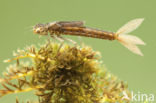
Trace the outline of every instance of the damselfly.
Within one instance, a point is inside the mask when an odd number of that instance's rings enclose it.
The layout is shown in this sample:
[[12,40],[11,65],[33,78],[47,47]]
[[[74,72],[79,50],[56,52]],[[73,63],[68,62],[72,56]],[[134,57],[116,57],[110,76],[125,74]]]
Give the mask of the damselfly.
[[95,29],[84,26],[84,22],[82,21],[63,21],[55,22],[44,24],[38,24],[33,27],[34,34],[35,33],[41,35],[48,35],[49,32],[51,37],[52,35],[52,38],[55,34],[57,37],[61,37],[62,34],[67,35],[71,35],[82,36],[95,38],[111,40],[117,40],[127,48],[134,53],[138,54],[139,55],[143,56],[142,52],[140,50],[136,45],[145,45],[145,43],[139,38],[135,36],[130,35],[126,35],[136,29],[142,23],[144,19],[142,18],[138,18],[140,19],[136,19],[132,20],[119,29],[117,32],[111,32]]

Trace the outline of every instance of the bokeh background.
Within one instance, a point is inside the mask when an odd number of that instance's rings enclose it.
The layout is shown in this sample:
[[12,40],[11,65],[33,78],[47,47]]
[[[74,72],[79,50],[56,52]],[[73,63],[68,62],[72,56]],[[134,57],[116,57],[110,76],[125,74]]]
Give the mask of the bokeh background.
[[[97,39],[87,38],[83,37],[82,40],[85,44],[91,46],[95,51],[100,51],[102,56],[101,60],[107,69],[122,80],[127,81],[130,90],[134,91],[136,93],[140,92],[141,93],[152,94],[156,95],[156,31],[156,12],[155,14],[156,6],[156,0],[1,0],[0,3],[0,73],[6,71],[6,67],[12,63],[3,63],[3,59],[12,58],[12,52],[19,48],[22,49],[28,45],[34,44],[36,45],[44,43],[47,37],[43,37],[39,40],[38,35],[33,34],[31,26],[32,26],[38,23],[45,23],[54,21],[81,20],[86,21],[86,26],[97,28],[110,31],[115,31],[128,21],[137,18],[146,18],[140,28],[131,33],[143,39],[147,44],[146,46],[139,46],[145,56],[142,57],[134,54],[129,51],[116,41],[112,42],[110,41]],[[22,93],[13,95],[13,94],[5,96],[0,99],[0,103],[15,103],[15,98],[17,95],[19,99],[24,101],[29,99],[36,100],[37,98],[30,92],[28,93]],[[81,41],[77,37],[71,36],[65,36],[71,38],[79,43]]]

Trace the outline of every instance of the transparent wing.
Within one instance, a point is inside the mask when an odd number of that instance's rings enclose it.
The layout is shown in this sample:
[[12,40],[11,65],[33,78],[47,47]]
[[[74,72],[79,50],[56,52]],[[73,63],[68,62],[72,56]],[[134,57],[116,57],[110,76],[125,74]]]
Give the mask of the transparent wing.
[[83,21],[59,21],[61,22],[56,22],[63,27],[84,27],[85,22]]
[[119,29],[117,32],[117,34],[126,34],[134,30],[138,27],[139,27],[142,22],[143,22],[144,18],[137,18],[139,19],[135,19],[130,21]]

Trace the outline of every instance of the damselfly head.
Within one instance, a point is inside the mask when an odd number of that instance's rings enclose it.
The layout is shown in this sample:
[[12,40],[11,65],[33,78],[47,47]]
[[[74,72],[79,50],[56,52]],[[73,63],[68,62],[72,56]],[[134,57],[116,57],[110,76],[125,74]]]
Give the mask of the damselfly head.
[[47,28],[46,24],[38,24],[33,27],[33,31],[35,34],[44,35],[48,35],[48,26]]

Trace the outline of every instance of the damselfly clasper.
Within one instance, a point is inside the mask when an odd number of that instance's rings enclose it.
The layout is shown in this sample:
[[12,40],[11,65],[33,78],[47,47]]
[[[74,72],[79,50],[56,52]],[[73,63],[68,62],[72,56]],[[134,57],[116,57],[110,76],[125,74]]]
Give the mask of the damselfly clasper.
[[142,52],[140,50],[136,45],[145,45],[145,43],[139,38],[135,36],[130,35],[126,35],[137,28],[142,23],[144,19],[142,18],[138,18],[140,19],[136,19],[132,20],[119,29],[117,32],[110,32],[96,29],[90,28],[89,28],[85,26],[83,21],[61,21],[44,24],[38,24],[33,27],[34,34],[35,33],[41,35],[48,35],[48,32],[52,38],[56,36],[57,38],[61,38],[61,35],[71,35],[82,36],[95,38],[111,40],[117,40],[127,48],[134,53],[138,54],[139,55],[143,56]]

